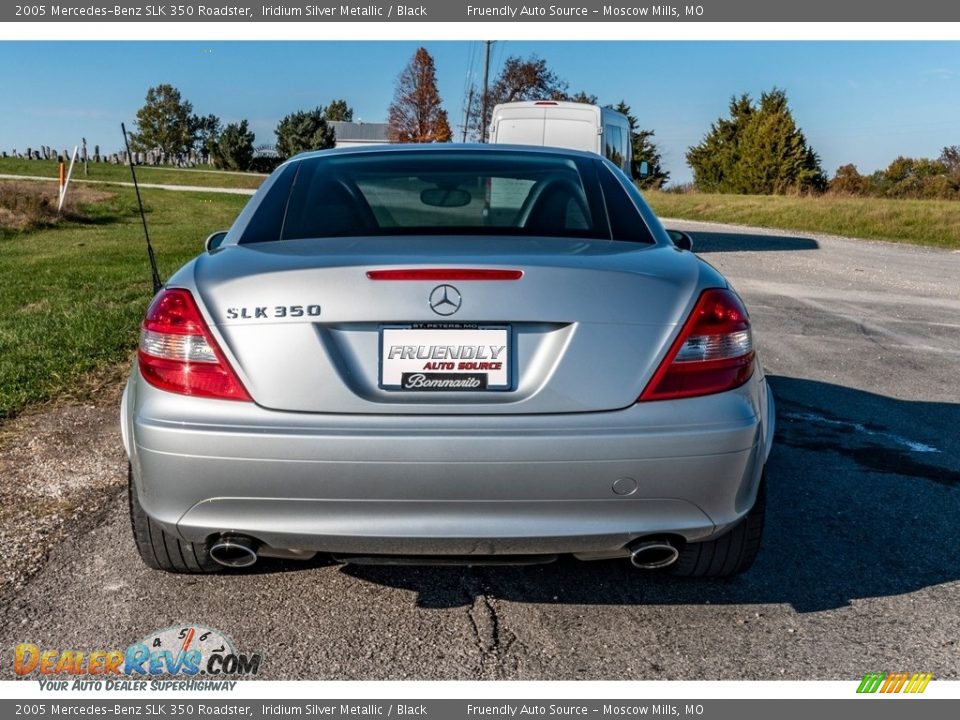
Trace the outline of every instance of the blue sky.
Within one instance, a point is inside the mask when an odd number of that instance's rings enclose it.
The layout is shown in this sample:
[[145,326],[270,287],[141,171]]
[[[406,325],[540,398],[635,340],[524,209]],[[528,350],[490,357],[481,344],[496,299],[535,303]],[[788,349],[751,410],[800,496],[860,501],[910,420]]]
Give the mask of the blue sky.
[[[831,176],[839,165],[853,161],[863,173],[885,167],[898,155],[936,157],[944,145],[960,144],[960,42],[677,41],[673,42],[509,42],[496,42],[492,54],[494,74],[508,55],[540,55],[573,89],[596,93],[602,103],[627,100],[643,127],[653,129],[674,182],[692,178],[683,158],[687,147],[698,142],[716,118],[724,114],[731,95],[748,92],[755,97],[774,86],[786,89],[796,118]],[[421,43],[436,59],[440,91],[453,125],[460,125],[468,76],[482,74],[482,42],[309,42],[0,42],[0,88],[4,94],[0,116],[0,151],[41,145],[72,146],[83,136],[107,152],[120,148],[119,122],[131,124],[149,86],[165,82],[177,86],[199,114],[215,113],[225,122],[248,118],[260,144],[274,142],[273,129],[283,115],[343,97],[354,107],[356,117],[371,122],[384,120],[397,75]]]

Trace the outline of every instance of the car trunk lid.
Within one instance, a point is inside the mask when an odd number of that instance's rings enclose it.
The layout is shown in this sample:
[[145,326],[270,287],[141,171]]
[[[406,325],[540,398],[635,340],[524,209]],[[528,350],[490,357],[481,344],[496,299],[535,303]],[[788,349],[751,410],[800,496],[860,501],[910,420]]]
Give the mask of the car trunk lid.
[[[695,299],[698,277],[696,258],[671,248],[620,242],[557,239],[448,237],[340,238],[231,246],[197,259],[194,269],[196,287],[213,329],[255,402],[270,409],[325,413],[548,413],[602,411],[625,407],[636,401]],[[483,379],[482,387],[431,383],[454,375]],[[479,271],[508,272],[510,278],[467,277]],[[418,373],[429,377],[417,387],[405,385],[406,377]]]

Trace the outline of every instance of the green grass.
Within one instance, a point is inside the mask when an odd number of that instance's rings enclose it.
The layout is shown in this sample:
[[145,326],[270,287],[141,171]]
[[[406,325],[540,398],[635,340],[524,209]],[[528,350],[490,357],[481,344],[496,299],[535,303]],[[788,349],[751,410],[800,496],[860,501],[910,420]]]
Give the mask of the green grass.
[[[197,170],[186,170],[168,167],[137,166],[138,182],[146,183],[197,186],[202,187],[246,188],[257,189],[266,177],[262,175],[231,173],[209,169]],[[48,161],[11,158],[0,158],[0,174],[37,176],[52,179],[58,179],[58,162],[54,160]],[[88,163],[89,175],[84,178],[82,164],[78,161],[74,166],[72,180],[93,180],[115,182],[128,182],[132,180],[129,167],[125,165],[113,165],[105,163]]]
[[[92,381],[128,359],[136,345],[140,320],[152,294],[143,234],[132,188],[97,186],[115,193],[110,199],[84,208],[85,223],[66,222],[56,227],[0,237],[0,418],[11,418],[29,405],[67,396],[82,397]],[[228,227],[248,199],[243,196],[145,190],[143,194],[148,213],[148,224],[163,279],[184,262],[201,251],[203,241],[211,231]]]
[[955,249],[960,248],[960,202],[933,200],[907,200],[874,198],[751,196],[687,193],[646,192],[645,196],[657,214],[663,217],[740,224],[771,228],[807,231],[908,243]]

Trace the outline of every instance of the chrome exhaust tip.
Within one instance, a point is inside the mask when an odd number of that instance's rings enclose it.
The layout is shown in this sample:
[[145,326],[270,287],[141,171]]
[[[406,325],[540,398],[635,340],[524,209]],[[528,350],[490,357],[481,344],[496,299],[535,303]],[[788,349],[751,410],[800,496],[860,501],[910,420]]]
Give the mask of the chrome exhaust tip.
[[679,550],[666,540],[645,540],[630,547],[630,561],[633,566],[640,569],[651,570],[664,568],[673,564],[679,558]]
[[220,565],[231,568],[245,568],[254,565],[258,558],[258,549],[259,543],[247,537],[225,535],[218,538],[211,547],[209,551],[211,558]]

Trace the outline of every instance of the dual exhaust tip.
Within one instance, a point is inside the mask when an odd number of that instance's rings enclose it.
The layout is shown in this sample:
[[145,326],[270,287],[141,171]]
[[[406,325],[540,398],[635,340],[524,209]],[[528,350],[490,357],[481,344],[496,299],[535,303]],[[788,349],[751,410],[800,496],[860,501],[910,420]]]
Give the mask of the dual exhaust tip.
[[[211,558],[220,565],[230,568],[246,568],[255,564],[258,559],[259,542],[245,536],[223,535],[214,542],[209,551]],[[638,569],[653,570],[665,568],[673,564],[679,557],[679,550],[666,539],[649,539],[636,542],[629,547],[631,564]]]

